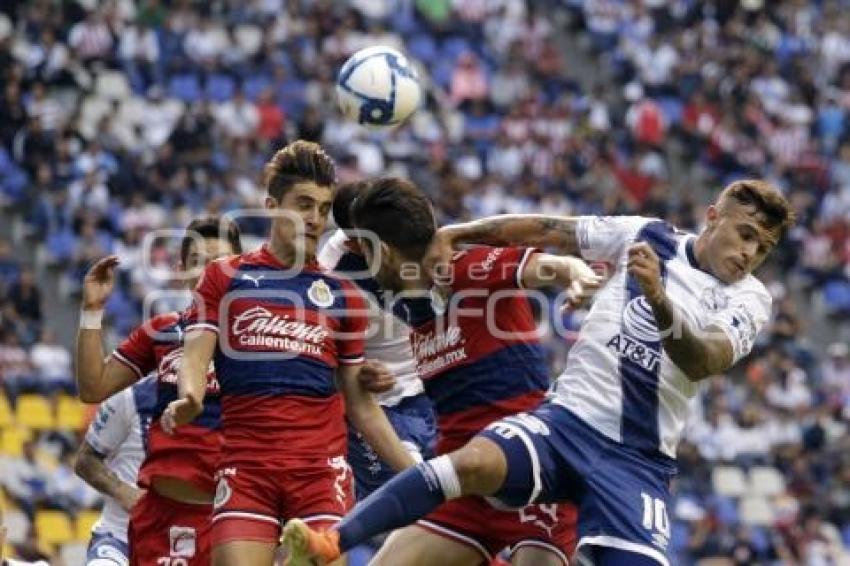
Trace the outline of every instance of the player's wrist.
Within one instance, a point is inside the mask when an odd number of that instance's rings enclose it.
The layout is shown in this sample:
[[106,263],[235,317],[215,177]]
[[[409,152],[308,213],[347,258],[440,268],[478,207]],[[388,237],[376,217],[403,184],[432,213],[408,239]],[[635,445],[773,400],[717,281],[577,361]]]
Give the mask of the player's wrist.
[[104,314],[104,310],[102,306],[99,308],[94,308],[84,305],[80,313],[79,323],[79,327],[84,330],[100,330],[102,327],[102,323]]

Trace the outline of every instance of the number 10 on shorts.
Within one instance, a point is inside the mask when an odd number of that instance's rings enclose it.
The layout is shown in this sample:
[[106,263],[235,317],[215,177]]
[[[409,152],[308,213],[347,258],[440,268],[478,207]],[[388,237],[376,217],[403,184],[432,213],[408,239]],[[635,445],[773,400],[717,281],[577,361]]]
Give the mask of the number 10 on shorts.
[[663,499],[655,498],[646,493],[641,493],[643,505],[643,514],[642,525],[646,530],[653,531],[665,539],[669,540],[671,533],[671,529],[667,513],[665,501]]

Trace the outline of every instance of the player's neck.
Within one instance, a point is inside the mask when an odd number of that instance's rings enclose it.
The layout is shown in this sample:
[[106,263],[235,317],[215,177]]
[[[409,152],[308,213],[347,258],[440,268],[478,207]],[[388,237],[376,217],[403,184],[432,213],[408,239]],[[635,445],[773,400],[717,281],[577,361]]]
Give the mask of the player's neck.
[[707,254],[705,232],[697,236],[693,243],[693,254],[699,268],[704,271],[710,273],[709,264]]
[[[286,241],[282,242],[272,236],[268,244],[268,249],[273,256],[284,266],[289,266],[294,265],[299,256],[298,252],[292,242]],[[308,255],[304,255],[303,259],[305,263],[309,263],[315,260],[315,256]]]

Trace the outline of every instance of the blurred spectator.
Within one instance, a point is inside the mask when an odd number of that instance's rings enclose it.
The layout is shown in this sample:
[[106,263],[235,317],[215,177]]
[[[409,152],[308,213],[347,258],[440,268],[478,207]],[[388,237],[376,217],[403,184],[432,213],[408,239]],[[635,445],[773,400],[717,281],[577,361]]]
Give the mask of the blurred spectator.
[[29,268],[22,269],[16,282],[11,285],[7,294],[8,299],[18,314],[27,321],[36,324],[40,324],[42,317],[42,309],[41,292],[36,282],[33,270]]
[[4,486],[14,502],[32,520],[37,506],[47,501],[47,488],[49,480],[49,476],[44,470],[37,459],[37,444],[33,441],[26,441],[23,446],[23,453],[22,458],[14,459],[8,464],[3,482]]
[[480,60],[471,52],[464,52],[459,57],[451,78],[450,95],[452,101],[457,104],[467,100],[477,100],[484,99],[488,94],[487,78]]
[[40,340],[34,344],[30,351],[30,361],[43,387],[42,391],[48,393],[60,390],[70,393],[75,393],[75,385],[71,362],[71,355],[67,348],[57,343],[55,331],[47,327],[42,329]]
[[241,90],[237,90],[232,100],[229,100],[223,103],[216,109],[215,114],[217,120],[224,133],[228,136],[236,138],[246,138],[254,135],[260,123],[260,115],[255,104],[245,98]]
[[68,37],[68,43],[77,57],[84,62],[91,63],[98,60],[103,61],[112,61],[111,51],[114,41],[113,35],[104,19],[101,11],[96,9],[88,12],[84,21],[78,23],[71,27]]

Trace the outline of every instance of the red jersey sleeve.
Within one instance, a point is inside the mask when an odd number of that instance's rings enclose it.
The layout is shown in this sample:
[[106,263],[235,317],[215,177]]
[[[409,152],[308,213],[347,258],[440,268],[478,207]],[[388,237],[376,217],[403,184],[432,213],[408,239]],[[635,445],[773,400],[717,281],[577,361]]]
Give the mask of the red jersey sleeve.
[[133,371],[138,379],[142,379],[157,367],[157,363],[154,342],[156,334],[175,320],[178,315],[171,313],[157,316],[148,320],[133,330],[129,335],[112,353],[111,357]]
[[135,328],[121,344],[112,352],[111,357],[133,371],[137,380],[143,378],[156,367],[156,363],[152,335],[152,328],[146,323]]
[[224,271],[224,263],[228,259],[220,259],[212,262],[205,268],[193,293],[193,300],[192,304],[186,313],[187,331],[198,330],[207,330],[215,332],[219,332],[220,308],[220,303],[227,291],[229,285],[228,278]]
[[539,250],[533,248],[511,247],[494,247],[480,246],[460,253],[453,262],[454,270],[452,287],[455,291],[472,288],[494,290],[514,288],[522,288],[522,273],[529,258]]
[[341,333],[336,342],[336,346],[339,365],[355,365],[363,362],[365,358],[365,339],[368,326],[368,312],[366,303],[360,291],[350,282],[342,280],[342,288],[345,299],[346,309],[340,324]]

